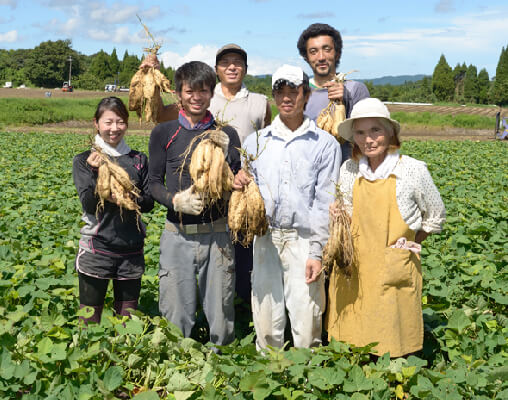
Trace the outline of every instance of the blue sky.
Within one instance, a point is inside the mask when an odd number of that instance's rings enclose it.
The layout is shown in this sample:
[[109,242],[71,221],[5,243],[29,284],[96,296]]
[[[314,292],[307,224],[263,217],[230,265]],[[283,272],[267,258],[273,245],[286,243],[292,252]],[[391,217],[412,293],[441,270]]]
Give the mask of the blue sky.
[[121,58],[125,50],[140,55],[148,43],[136,15],[139,14],[155,36],[163,42],[160,58],[168,65],[176,67],[187,61],[200,60],[214,65],[216,50],[224,44],[234,42],[245,48],[249,56],[249,74],[270,74],[283,63],[299,65],[311,72],[297,51],[296,43],[301,31],[314,22],[326,22],[338,29],[343,36],[344,48],[339,69],[344,72],[354,69],[359,70],[351,77],[369,79],[390,75],[431,74],[442,53],[452,68],[458,63],[474,64],[479,70],[485,68],[493,76],[503,46],[508,46],[508,2],[504,0],[349,1],[252,0],[218,1],[195,0],[191,2],[165,0],[144,1],[134,0],[99,1],[87,0],[0,0],[0,49],[32,48],[46,40],[71,39],[73,48],[84,54],[92,54],[102,49],[110,53],[114,47]]

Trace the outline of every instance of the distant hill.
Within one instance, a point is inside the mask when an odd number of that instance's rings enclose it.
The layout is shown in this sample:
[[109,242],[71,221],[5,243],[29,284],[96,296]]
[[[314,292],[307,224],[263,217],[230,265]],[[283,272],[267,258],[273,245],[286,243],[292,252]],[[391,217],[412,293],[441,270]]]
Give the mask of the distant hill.
[[372,82],[373,85],[383,85],[390,84],[395,86],[404,84],[406,82],[414,82],[422,79],[427,75],[421,74],[415,75],[409,75],[389,76],[385,76],[380,78],[368,79],[355,79],[363,82],[368,81]]
[[[351,79],[364,82],[369,81],[373,83],[373,85],[383,85],[390,84],[395,86],[404,84],[406,81],[410,82],[414,82],[422,79],[427,75],[422,74],[410,75],[386,76],[380,78],[366,79],[358,79],[353,78]],[[262,75],[257,75],[252,78],[265,79],[272,76],[268,74]]]

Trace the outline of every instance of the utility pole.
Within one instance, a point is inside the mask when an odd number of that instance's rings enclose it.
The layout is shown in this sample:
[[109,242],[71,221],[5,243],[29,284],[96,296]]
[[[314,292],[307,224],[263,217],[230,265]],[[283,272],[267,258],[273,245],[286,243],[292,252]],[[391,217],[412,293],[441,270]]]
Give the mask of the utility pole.
[[69,61],[70,65],[69,63],[69,75],[68,84],[70,88],[71,85],[71,78],[72,62],[72,56],[70,55],[67,61]]

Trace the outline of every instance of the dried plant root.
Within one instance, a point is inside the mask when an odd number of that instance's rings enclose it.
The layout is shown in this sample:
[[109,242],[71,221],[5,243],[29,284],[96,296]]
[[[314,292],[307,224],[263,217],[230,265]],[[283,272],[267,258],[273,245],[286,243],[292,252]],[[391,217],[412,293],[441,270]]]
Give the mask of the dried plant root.
[[351,220],[345,209],[342,194],[337,187],[336,195],[336,199],[334,203],[334,207],[336,211],[335,216],[330,213],[329,230],[329,238],[323,250],[323,258],[322,256],[323,269],[329,272],[336,268],[350,278],[354,263],[354,253],[353,236],[351,230]]
[[[232,191],[233,174],[228,164],[225,159],[225,155],[221,147],[213,139],[216,134],[217,130],[207,130],[194,139],[202,139],[192,152],[189,168],[189,172],[197,192],[203,194],[211,204],[225,197],[223,193]],[[183,165],[186,158],[194,145],[195,141],[193,138],[184,155]]]
[[[160,92],[170,92],[170,82],[157,68],[145,66],[137,71],[131,79],[129,93],[129,111],[136,111],[140,122],[144,116],[145,121],[157,123],[158,119],[158,113],[161,106],[161,101]],[[138,16],[138,18],[143,26],[147,35],[153,42],[151,47],[144,49],[147,53],[145,60],[152,60],[151,64],[155,64],[157,53],[162,44],[156,42],[155,39]]]
[[157,123],[159,109],[161,101],[160,92],[170,92],[170,82],[159,70],[152,67],[144,67],[136,72],[131,81],[129,93],[129,110],[136,112],[141,121],[144,115],[144,121]]
[[228,223],[231,233],[233,242],[239,242],[242,246],[247,247],[253,240],[255,235],[261,236],[266,233],[268,226],[264,202],[257,185],[252,179],[251,182],[241,191],[234,191],[229,201],[228,218]]
[[140,205],[134,200],[140,196],[140,191],[132,182],[127,172],[108,156],[102,152],[100,148],[95,147],[95,149],[100,156],[101,160],[98,170],[98,177],[95,191],[99,198],[99,202],[97,208],[97,212],[104,209],[105,201],[114,201],[119,207],[121,212],[124,209],[135,211],[138,216],[141,216]]
[[[341,144],[346,141],[339,135],[338,128],[339,124],[346,119],[346,111],[345,106],[342,101],[338,101],[330,100],[326,108],[323,109],[319,115],[316,121],[317,126],[333,135]],[[351,71],[347,73],[340,73],[333,79],[335,82],[339,82],[343,83],[345,80],[345,76],[354,71]]]

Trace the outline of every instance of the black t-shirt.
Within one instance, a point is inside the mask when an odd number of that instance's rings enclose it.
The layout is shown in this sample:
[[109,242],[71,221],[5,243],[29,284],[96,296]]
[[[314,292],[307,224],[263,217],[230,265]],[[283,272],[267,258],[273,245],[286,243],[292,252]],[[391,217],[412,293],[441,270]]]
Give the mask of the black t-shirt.
[[[200,141],[198,139],[194,144],[192,150],[186,158],[184,168],[180,169],[182,163],[184,159],[184,154],[193,138],[200,135],[206,129],[186,129],[176,120],[158,124],[152,131],[149,144],[149,179],[150,191],[154,199],[168,209],[167,216],[168,220],[175,223],[192,224],[208,223],[227,215],[227,201],[221,200],[206,208],[198,216],[174,212],[172,200],[175,194],[186,189],[191,186],[192,182],[189,171],[189,166],[192,152]],[[229,137],[229,146],[226,160],[235,175],[241,167],[240,155],[238,150],[241,146],[237,131],[229,126],[222,129]],[[215,129],[215,123],[209,129]]]

